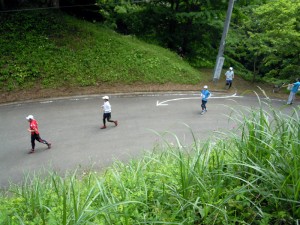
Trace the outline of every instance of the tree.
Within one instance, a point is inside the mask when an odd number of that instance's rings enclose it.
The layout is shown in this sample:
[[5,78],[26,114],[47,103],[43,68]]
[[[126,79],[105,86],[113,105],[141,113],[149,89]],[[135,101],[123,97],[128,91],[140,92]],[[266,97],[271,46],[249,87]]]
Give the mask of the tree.
[[[300,2],[293,0],[276,0],[272,1],[269,1],[265,4],[258,6],[244,9],[245,16],[240,20],[240,24],[236,23],[235,29],[236,33],[231,36],[230,40],[232,47],[228,53],[231,57],[244,63],[245,67],[254,71],[254,75],[259,70],[260,75],[264,77],[265,80],[280,79],[290,79],[298,75],[300,68]],[[238,33],[240,37],[240,42],[235,41]]]
[[200,66],[198,62],[203,62],[207,63],[207,59],[211,58],[211,67],[213,64],[216,54],[212,54],[217,48],[222,31],[222,27],[227,7],[226,3],[222,0],[207,0],[203,1],[185,0],[170,0],[148,1],[141,3],[129,3],[126,1],[115,2],[104,0],[97,0],[101,8],[100,12],[107,20],[114,27],[120,32],[127,34],[133,34],[148,40],[150,39],[161,45],[179,53],[180,55],[190,59],[195,65]]

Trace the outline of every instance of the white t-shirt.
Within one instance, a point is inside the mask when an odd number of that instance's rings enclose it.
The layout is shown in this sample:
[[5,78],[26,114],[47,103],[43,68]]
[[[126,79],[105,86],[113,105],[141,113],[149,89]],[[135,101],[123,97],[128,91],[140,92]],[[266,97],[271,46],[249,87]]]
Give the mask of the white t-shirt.
[[234,76],[234,71],[233,70],[229,70],[225,73],[226,79],[227,80],[233,80]]
[[104,113],[111,113],[111,106],[109,102],[110,101],[105,101],[104,105],[102,105],[102,106]]

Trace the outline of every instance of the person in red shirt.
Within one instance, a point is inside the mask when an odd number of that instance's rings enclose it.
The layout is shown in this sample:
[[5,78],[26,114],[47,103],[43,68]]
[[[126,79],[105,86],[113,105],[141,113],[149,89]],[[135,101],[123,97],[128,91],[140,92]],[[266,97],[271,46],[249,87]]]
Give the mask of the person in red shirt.
[[35,140],[37,140],[39,142],[47,145],[49,150],[51,147],[51,143],[47,142],[47,141],[42,139],[40,136],[38,129],[38,122],[34,119],[33,115],[29,115],[25,118],[27,119],[29,123],[29,128],[28,130],[31,134],[31,144],[32,148],[30,152],[29,150],[29,154],[35,152]]

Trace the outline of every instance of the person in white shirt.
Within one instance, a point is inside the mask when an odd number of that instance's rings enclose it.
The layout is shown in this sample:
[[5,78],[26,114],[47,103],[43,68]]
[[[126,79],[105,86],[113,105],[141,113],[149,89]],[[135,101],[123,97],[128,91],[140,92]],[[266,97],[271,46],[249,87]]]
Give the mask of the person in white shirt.
[[226,79],[226,85],[228,85],[228,89],[231,88],[233,79],[234,78],[234,74],[233,67],[230,67],[228,71],[225,73]]
[[102,97],[103,101],[104,99],[104,104],[102,105],[103,113],[103,127],[102,125],[101,129],[105,129],[106,127],[106,119],[109,122],[114,123],[116,127],[118,125],[118,121],[116,119],[115,121],[111,120],[111,106],[109,102],[109,97],[107,96]]

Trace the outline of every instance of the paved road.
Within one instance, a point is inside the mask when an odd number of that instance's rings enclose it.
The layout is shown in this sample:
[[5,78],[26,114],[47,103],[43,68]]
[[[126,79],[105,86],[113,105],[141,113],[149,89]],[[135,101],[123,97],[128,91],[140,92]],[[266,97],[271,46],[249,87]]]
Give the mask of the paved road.
[[[102,124],[102,112],[99,107],[104,103],[100,96],[85,96],[60,99],[42,100],[41,101],[0,105],[0,143],[0,186],[6,186],[9,181],[19,182],[25,173],[50,169],[60,172],[93,165],[97,168],[107,167],[116,159],[125,161],[133,157],[140,156],[144,150],[150,150],[158,144],[162,143],[162,137],[171,142],[175,142],[175,138],[166,132],[173,132],[182,142],[184,146],[192,143],[192,136],[190,130],[184,124],[189,126],[197,138],[203,139],[211,136],[213,131],[231,129],[234,124],[228,123],[227,115],[230,111],[228,106],[238,109],[242,106],[257,106],[258,102],[256,97],[245,97],[229,96],[224,93],[214,93],[208,104],[208,112],[204,115],[200,115],[200,97],[195,93],[182,94],[176,93],[163,94],[131,95],[111,95],[110,102],[112,106],[112,119],[119,120],[119,126],[115,127],[111,123],[106,130],[99,129]],[[33,114],[38,121],[41,137],[52,142],[52,150],[47,150],[45,145],[36,142],[36,154],[26,154],[30,149],[30,135],[27,131],[28,123],[24,118],[29,114]],[[273,101],[274,105],[280,107],[284,105],[284,101]],[[159,137],[155,132],[163,135]]]

